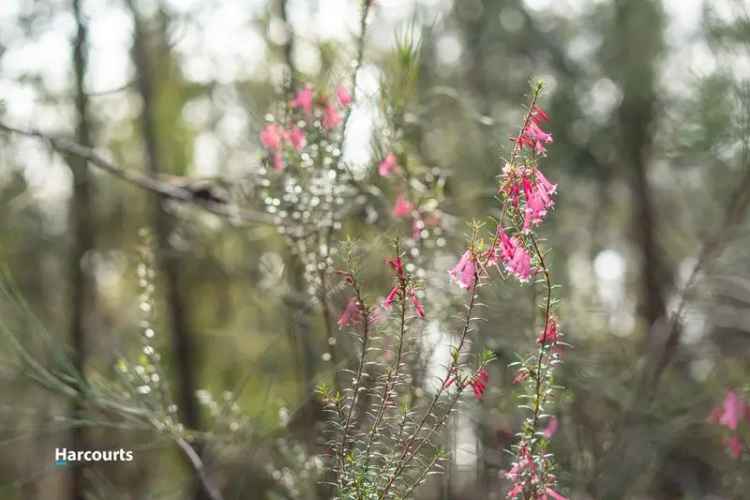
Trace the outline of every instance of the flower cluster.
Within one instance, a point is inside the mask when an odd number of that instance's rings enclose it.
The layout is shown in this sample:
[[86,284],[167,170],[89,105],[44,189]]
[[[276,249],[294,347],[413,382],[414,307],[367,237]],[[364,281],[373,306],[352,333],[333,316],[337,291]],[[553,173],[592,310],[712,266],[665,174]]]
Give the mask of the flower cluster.
[[721,426],[725,427],[731,432],[731,436],[725,437],[724,442],[727,450],[734,459],[739,459],[743,451],[748,446],[743,446],[743,440],[741,436],[741,423],[746,419],[748,430],[750,430],[750,405],[738,395],[736,391],[732,390],[728,390],[722,404],[714,408],[709,417],[709,422]]
[[534,92],[521,131],[515,139],[512,154],[502,170],[498,192],[501,199],[501,216],[488,247],[474,241],[449,274],[458,285],[473,292],[490,267],[505,271],[522,283],[527,283],[535,276],[542,274],[545,291],[542,305],[543,325],[536,339],[537,350],[511,366],[518,368],[512,383],[521,385],[524,391],[522,407],[530,410],[525,420],[519,441],[513,448],[514,460],[510,468],[503,476],[511,482],[507,497],[512,498],[560,500],[564,498],[557,490],[553,458],[547,450],[548,440],[557,432],[558,420],[551,416],[545,429],[540,427],[553,394],[553,371],[561,360],[561,334],[558,320],[553,314],[553,287],[544,254],[534,232],[549,214],[554,205],[558,186],[549,181],[539,168],[539,161],[547,155],[545,145],[553,142],[552,136],[541,128],[550,118],[536,103],[541,87],[541,83]]
[[529,233],[533,227],[539,225],[555,203],[553,197],[556,193],[557,186],[551,183],[536,166],[517,166],[509,163],[504,166],[501,190],[510,201],[515,210],[522,210],[523,216],[523,233]]
[[289,104],[289,110],[288,125],[284,126],[278,123],[268,123],[260,133],[260,140],[270,157],[270,162],[274,170],[280,171],[285,168],[288,156],[293,153],[299,154],[305,147],[307,142],[305,130],[316,126],[324,132],[336,129],[343,121],[341,112],[351,105],[352,99],[350,94],[346,87],[339,85],[335,92],[336,96],[335,100],[323,94],[316,97],[312,86],[308,84],[297,92],[293,100]]
[[[547,473],[542,477],[539,464],[526,443],[519,447],[516,458],[511,467],[508,471],[504,473],[506,479],[510,480],[513,484],[507,495],[508,498],[532,498],[536,500],[567,500],[567,498],[554,490],[550,484],[554,484],[556,478],[551,474]],[[534,484],[536,490],[531,497],[525,496],[525,485]]]
[[538,155],[546,155],[546,150],[545,145],[553,142],[552,135],[541,128],[543,124],[549,121],[549,117],[542,109],[537,106],[533,106],[529,113],[528,118],[519,136],[514,139],[517,146],[521,148],[525,147],[531,149]]
[[391,268],[397,281],[395,285],[388,294],[382,306],[388,311],[397,300],[404,301],[408,298],[412,305],[417,316],[421,319],[425,319],[425,310],[424,306],[417,295],[413,279],[405,273],[403,261],[399,255],[386,261]]

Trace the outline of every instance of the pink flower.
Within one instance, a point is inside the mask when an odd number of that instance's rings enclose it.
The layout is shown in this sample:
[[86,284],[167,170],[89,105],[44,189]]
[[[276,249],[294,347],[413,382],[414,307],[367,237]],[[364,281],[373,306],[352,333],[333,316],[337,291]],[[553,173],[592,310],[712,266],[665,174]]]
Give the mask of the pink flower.
[[403,262],[401,258],[397,256],[397,257],[390,259],[385,260],[392,269],[400,279],[404,279],[404,271]]
[[369,324],[374,325],[382,322],[385,318],[384,314],[382,309],[378,307],[379,308],[373,308],[370,313],[368,319]]
[[526,369],[522,369],[517,372],[516,376],[512,379],[512,384],[518,384],[528,379],[528,378],[530,374],[528,370]]
[[535,178],[533,183],[528,177],[524,177],[522,182],[524,194],[526,199],[525,214],[523,229],[526,233],[535,225],[539,224],[547,214],[549,209],[554,206],[554,200],[552,196],[556,191],[557,186],[549,182],[539,170],[536,170],[534,176]]
[[555,416],[551,416],[547,425],[543,432],[544,438],[550,439],[557,432],[559,425],[559,421]]
[[299,90],[294,98],[291,103],[291,107],[296,108],[302,108],[307,115],[312,114],[313,96],[313,91],[312,87],[308,83],[303,89]]
[[737,435],[733,435],[733,436],[725,440],[725,444],[729,452],[734,459],[739,459],[742,452],[742,443]]
[[713,408],[708,418],[707,419],[708,422],[714,424],[719,425],[724,412],[722,407],[718,405],[718,407]]
[[409,200],[402,195],[399,195],[396,200],[392,211],[392,215],[397,218],[401,218],[409,215],[415,207]]
[[535,151],[539,155],[543,155],[547,152],[543,144],[548,144],[553,142],[552,135],[546,132],[541,128],[541,124],[545,122],[549,119],[546,113],[540,108],[535,106],[531,113],[529,122],[515,140],[519,147],[526,147]]
[[280,171],[284,170],[285,166],[283,158],[281,152],[277,151],[273,156],[273,166],[274,170],[279,171]]
[[545,487],[545,493],[555,500],[569,500],[565,497],[555,491],[549,487]]
[[284,133],[282,128],[278,124],[272,123],[264,127],[260,134],[260,140],[262,145],[269,151],[278,151],[282,145]]
[[523,484],[521,483],[516,483],[511,490],[510,489],[507,495],[507,498],[515,499],[517,497],[523,492]]
[[555,344],[558,340],[558,327],[557,322],[554,318],[550,318],[544,330],[540,334],[537,340],[538,343],[546,345],[547,344]]
[[353,296],[348,302],[340,316],[337,322],[339,329],[359,322],[362,316],[359,303]]
[[392,288],[392,289],[387,296],[382,306],[386,309],[390,309],[390,308],[398,297],[400,291],[400,287],[397,286]]
[[385,158],[381,162],[378,167],[378,171],[379,175],[384,177],[388,176],[392,173],[397,172],[399,168],[395,154],[391,152],[387,154]]
[[481,399],[486,390],[487,384],[489,380],[489,375],[488,371],[483,367],[472,379],[469,383],[471,386],[475,396],[477,400]]
[[723,402],[723,413],[718,422],[732,430],[736,430],[739,422],[743,418],[745,409],[744,402],[740,399],[735,391],[729,390],[727,393]]
[[306,143],[306,138],[304,133],[301,128],[294,126],[288,133],[288,138],[295,150],[299,151],[303,149]]
[[531,266],[531,257],[520,241],[517,237],[509,237],[505,231],[499,226],[497,232],[497,239],[500,245],[490,249],[488,257],[488,264],[497,266],[498,258],[503,262],[506,271],[516,276],[520,282],[525,282],[529,281],[533,270]]
[[342,107],[348,107],[352,102],[352,97],[347,88],[343,85],[339,85],[336,89],[336,94],[338,101]]
[[469,289],[475,287],[477,278],[476,273],[476,266],[474,257],[468,249],[459,260],[455,267],[448,271],[449,274],[456,283],[462,288]]
[[421,319],[425,319],[425,311],[424,306],[416,295],[412,289],[410,296],[411,301],[415,309],[417,316]]
[[535,105],[532,110],[531,116],[531,120],[540,126],[543,122],[544,123],[549,121],[549,117],[543,109]]
[[322,123],[324,128],[329,129],[329,130],[335,128],[342,122],[342,118],[335,106],[331,104],[327,104],[324,109]]

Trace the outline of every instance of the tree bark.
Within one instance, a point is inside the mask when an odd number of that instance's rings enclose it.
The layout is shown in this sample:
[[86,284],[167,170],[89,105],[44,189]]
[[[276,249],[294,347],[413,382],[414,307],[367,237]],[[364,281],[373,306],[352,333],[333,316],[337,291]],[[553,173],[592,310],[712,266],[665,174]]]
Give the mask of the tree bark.
[[[189,429],[194,430],[200,428],[200,419],[199,410],[194,396],[197,386],[195,374],[197,368],[194,337],[187,315],[186,301],[180,286],[180,263],[176,255],[171,251],[169,239],[173,228],[173,221],[162,203],[162,198],[156,195],[153,199],[153,209],[152,218],[156,242],[155,255],[158,266],[161,271],[165,291],[167,312],[171,329],[172,344],[178,381],[177,401],[180,409],[180,415],[185,426]],[[156,120],[156,98],[157,84],[154,72],[156,62],[151,58],[144,22],[132,0],[126,0],[133,18],[134,35],[132,56],[136,71],[137,89],[142,101],[141,120],[141,134],[145,149],[146,170],[150,176],[156,178],[166,171],[161,154],[161,145]],[[197,500],[202,500],[208,498],[200,482],[196,477],[193,496]],[[203,447],[198,444],[195,448],[199,458]]]
[[[94,228],[92,200],[92,184],[86,160],[79,157],[68,156],[67,160],[73,176],[73,188],[69,211],[70,224],[73,236],[73,240],[69,260],[71,291],[71,315],[69,329],[69,335],[72,348],[72,362],[83,383],[85,383],[85,365],[87,356],[86,327],[87,316],[93,309],[94,294],[91,279],[84,266],[86,254],[94,247]],[[73,62],[75,77],[75,103],[77,118],[75,135],[77,142],[87,147],[92,146],[88,99],[85,89],[85,83],[87,68],[88,35],[82,12],[81,0],[72,0],[72,8],[76,23],[76,31],[73,42]],[[71,468],[68,495],[69,500],[84,500],[84,468],[82,464],[77,464]],[[74,450],[83,450],[87,447],[84,429],[76,424],[71,428],[70,447]],[[76,398],[72,403],[71,414],[74,421],[79,420],[83,411],[81,398]]]

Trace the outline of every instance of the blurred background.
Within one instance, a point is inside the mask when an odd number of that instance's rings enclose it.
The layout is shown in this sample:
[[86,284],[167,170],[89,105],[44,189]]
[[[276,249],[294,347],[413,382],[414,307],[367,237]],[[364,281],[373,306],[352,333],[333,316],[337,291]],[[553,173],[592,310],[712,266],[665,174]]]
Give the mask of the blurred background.
[[[331,359],[328,335],[316,303],[306,299],[303,275],[263,198],[264,153],[257,136],[273,103],[285,100],[288,82],[326,87],[350,82],[363,3],[353,0],[4,0],[0,8],[0,124],[90,146],[118,168],[158,177],[221,209],[224,194],[251,214],[241,219],[156,195],[73,156],[60,154],[40,139],[0,130],[0,262],[2,266],[0,381],[0,499],[89,499],[204,498],[194,472],[171,438],[109,409],[91,413],[56,383],[75,373],[100,387],[97,397],[119,401],[121,373],[147,366],[157,349],[171,422],[195,432],[198,451],[226,499],[326,498],[315,439],[320,423],[311,389],[350,361],[351,347],[342,339],[337,359]],[[750,4],[742,0],[376,0],[370,12],[355,105],[344,146],[344,159],[365,183],[381,158],[377,137],[385,119],[379,104],[404,32],[421,44],[417,77],[404,112],[403,151],[419,168],[445,179],[441,203],[444,225],[423,265],[428,313],[461,303],[445,272],[464,248],[465,221],[497,214],[496,179],[522,117],[531,79],[546,82],[542,101],[555,140],[542,169],[559,187],[558,204],[542,230],[559,290],[561,323],[571,345],[558,379],[567,389],[555,411],[561,426],[551,445],[558,459],[562,489],[571,499],[750,499],[750,459],[728,454],[721,429],[706,420],[729,387],[741,390],[750,384],[750,235],[746,214],[750,193]],[[452,420],[447,445],[452,455],[445,474],[433,477],[421,493],[423,499],[505,498],[506,449],[521,422],[509,363],[533,344],[534,291],[502,282],[483,288],[484,317],[476,344],[496,351],[487,397]],[[385,220],[390,207],[359,200],[362,208],[347,213],[341,233],[364,241],[375,265],[365,273],[373,294],[383,293],[390,280],[378,263],[391,251],[384,236],[411,232],[402,222]],[[136,450],[132,463],[55,467],[55,447]],[[449,328],[436,314],[424,334],[438,339]],[[333,293],[330,306],[338,312],[347,298]]]

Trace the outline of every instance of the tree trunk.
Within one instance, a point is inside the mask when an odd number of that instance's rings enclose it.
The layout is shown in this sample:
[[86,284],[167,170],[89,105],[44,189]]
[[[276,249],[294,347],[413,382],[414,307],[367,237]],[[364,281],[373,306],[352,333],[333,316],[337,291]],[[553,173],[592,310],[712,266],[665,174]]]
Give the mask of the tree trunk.
[[[94,247],[94,230],[92,200],[92,185],[86,160],[76,157],[67,157],[73,177],[73,188],[69,211],[70,223],[73,240],[69,260],[71,291],[71,313],[69,333],[72,350],[73,366],[83,382],[85,378],[85,365],[87,356],[86,333],[86,324],[87,316],[93,309],[93,297],[92,282],[84,266],[85,255]],[[87,147],[92,147],[91,128],[88,113],[89,104],[85,89],[85,81],[87,69],[87,28],[83,19],[81,0],[72,0],[72,6],[77,28],[73,43],[73,61],[75,77],[75,104],[77,116],[76,133],[76,142]],[[84,500],[84,465],[77,464],[71,468],[68,496],[71,500]],[[87,446],[84,431],[80,426],[73,425],[70,437],[70,447],[74,450],[84,450]],[[73,421],[81,418],[82,404],[81,399],[75,399],[72,404],[71,413]]]
[[[156,245],[155,252],[156,262],[162,274],[166,298],[166,306],[170,324],[173,350],[178,381],[178,389],[177,400],[182,421],[187,428],[194,430],[200,427],[199,410],[194,395],[197,388],[195,374],[196,368],[194,336],[191,331],[186,308],[186,301],[180,286],[180,263],[177,257],[170,249],[170,235],[174,226],[169,214],[165,209],[161,197],[156,196],[153,201],[153,223]],[[136,71],[137,89],[142,101],[141,119],[141,133],[146,155],[145,160],[149,176],[157,177],[166,171],[161,156],[161,147],[156,120],[156,80],[153,70],[156,62],[151,60],[148,46],[147,33],[144,28],[144,22],[132,0],[127,0],[128,6],[132,14],[134,27],[134,36],[132,56]],[[196,477],[193,497],[200,500],[207,498],[202,486]],[[201,447],[198,443],[195,450],[201,455]]]

